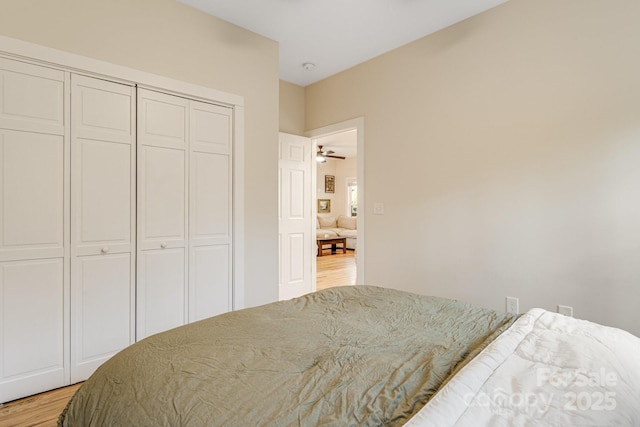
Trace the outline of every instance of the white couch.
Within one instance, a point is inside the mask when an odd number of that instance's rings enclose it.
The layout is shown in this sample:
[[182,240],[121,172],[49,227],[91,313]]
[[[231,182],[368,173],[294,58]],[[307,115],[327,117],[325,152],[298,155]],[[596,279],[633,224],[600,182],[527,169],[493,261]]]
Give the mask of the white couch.
[[357,241],[357,217],[349,217],[341,215],[336,218],[333,214],[317,214],[316,231],[317,237],[323,237],[327,238],[332,237],[346,237],[346,249],[355,249]]

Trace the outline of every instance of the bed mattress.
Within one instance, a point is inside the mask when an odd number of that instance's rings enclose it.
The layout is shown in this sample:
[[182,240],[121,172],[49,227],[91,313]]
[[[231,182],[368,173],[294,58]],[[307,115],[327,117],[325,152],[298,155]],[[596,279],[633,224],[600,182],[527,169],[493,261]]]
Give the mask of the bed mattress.
[[78,390],[59,419],[59,426],[259,426],[351,426],[401,426],[412,418],[450,377],[513,322],[515,317],[456,301],[367,286],[331,288],[291,300],[224,314],[149,337],[127,348],[102,365]]

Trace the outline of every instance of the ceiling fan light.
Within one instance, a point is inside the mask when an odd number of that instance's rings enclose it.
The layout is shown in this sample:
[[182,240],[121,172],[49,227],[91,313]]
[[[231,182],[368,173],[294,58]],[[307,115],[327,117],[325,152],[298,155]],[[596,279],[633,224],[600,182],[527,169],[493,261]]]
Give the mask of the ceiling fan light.
[[320,154],[317,154],[316,157],[316,161],[320,163],[322,163],[326,162],[326,158]]

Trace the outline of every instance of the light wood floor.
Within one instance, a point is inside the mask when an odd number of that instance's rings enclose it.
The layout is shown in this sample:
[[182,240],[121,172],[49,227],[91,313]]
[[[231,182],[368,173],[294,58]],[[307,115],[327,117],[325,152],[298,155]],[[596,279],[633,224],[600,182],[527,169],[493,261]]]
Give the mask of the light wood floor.
[[0,407],[0,427],[32,426],[45,427],[56,426],[58,417],[63,410],[69,400],[81,384],[78,384],[66,387],[7,403]]
[[316,289],[320,290],[336,286],[355,285],[356,281],[356,267],[354,251],[348,249],[346,254],[338,253],[330,255],[324,255],[321,257],[316,257],[317,266],[316,285]]
[[[51,427],[56,426],[58,416],[62,411],[73,394],[81,384],[77,384],[7,403],[0,407],[0,427],[34,426],[43,427]],[[317,265],[317,280],[316,284],[317,290],[338,286],[355,285],[356,277],[356,267],[354,251],[347,251],[346,254],[339,253],[320,257],[316,257]]]

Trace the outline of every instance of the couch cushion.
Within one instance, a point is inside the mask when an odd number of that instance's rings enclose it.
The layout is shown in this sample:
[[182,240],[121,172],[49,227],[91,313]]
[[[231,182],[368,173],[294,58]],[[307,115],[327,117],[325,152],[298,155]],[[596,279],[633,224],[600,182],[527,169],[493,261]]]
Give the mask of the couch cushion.
[[344,228],[346,229],[340,229],[340,232],[339,230],[338,234],[340,237],[355,238],[357,237],[357,230],[352,230],[348,229]]
[[353,217],[339,216],[337,222],[337,226],[340,228],[344,228],[348,229],[353,230],[357,229],[357,217]]
[[320,228],[324,229],[329,228],[336,228],[337,226],[336,221],[336,217],[332,215],[318,215],[318,220],[320,224]]
[[316,238],[334,238],[338,237],[338,235],[335,231],[327,229],[317,229],[316,232]]

